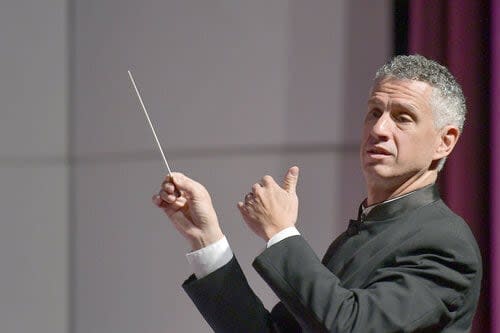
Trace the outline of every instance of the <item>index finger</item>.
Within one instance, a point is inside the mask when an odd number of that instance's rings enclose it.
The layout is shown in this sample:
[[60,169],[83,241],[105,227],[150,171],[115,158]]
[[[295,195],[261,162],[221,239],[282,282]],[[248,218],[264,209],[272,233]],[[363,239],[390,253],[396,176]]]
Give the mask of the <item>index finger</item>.
[[174,193],[176,189],[174,184],[166,181],[162,183],[162,189],[166,191],[166,192],[170,194],[174,194]]
[[179,172],[171,173],[171,181],[177,190],[179,190],[184,193],[186,193],[192,198],[207,194],[207,192],[203,185]]
[[267,175],[265,175],[261,180],[262,185],[265,187],[267,187],[276,184],[276,183],[272,177],[273,176]]
[[164,179],[165,179],[165,182],[173,182],[173,179],[174,175],[178,175],[181,173],[177,172],[173,172],[168,174],[167,174]]

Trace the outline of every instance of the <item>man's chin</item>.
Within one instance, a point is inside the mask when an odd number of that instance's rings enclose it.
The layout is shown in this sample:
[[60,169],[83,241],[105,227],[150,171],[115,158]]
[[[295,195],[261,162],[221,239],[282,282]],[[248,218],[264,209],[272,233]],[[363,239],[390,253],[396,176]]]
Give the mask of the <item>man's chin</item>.
[[372,164],[368,163],[364,165],[363,171],[367,182],[374,182],[387,181],[398,176],[394,169],[390,166],[378,163],[374,163]]

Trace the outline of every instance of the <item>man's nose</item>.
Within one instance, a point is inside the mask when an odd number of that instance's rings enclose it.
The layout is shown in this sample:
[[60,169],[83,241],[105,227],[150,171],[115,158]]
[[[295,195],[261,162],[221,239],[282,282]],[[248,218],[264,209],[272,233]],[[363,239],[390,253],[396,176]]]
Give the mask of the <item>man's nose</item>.
[[383,112],[382,114],[377,120],[374,124],[371,131],[373,136],[379,139],[388,139],[389,137],[393,122],[388,112]]

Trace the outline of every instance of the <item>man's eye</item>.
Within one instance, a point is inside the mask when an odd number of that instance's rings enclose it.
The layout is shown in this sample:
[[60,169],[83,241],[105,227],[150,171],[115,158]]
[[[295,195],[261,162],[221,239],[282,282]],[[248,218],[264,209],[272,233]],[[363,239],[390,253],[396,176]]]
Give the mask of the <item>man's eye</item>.
[[411,122],[413,120],[409,115],[405,114],[401,114],[396,116],[397,121],[405,123],[407,122]]
[[380,109],[376,108],[372,109],[371,109],[369,113],[372,116],[376,118],[378,118],[382,115],[382,111]]

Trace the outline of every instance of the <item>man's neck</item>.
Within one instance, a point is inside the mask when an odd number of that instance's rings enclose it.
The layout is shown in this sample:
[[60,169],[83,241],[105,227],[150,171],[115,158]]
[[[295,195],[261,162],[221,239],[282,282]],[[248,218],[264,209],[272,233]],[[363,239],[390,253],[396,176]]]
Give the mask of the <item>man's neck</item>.
[[367,187],[368,192],[366,204],[369,206],[376,204],[398,197],[426,186],[435,183],[437,176],[437,171],[428,171],[423,174],[414,176],[410,178],[404,182],[394,186],[386,186],[375,184]]

